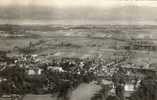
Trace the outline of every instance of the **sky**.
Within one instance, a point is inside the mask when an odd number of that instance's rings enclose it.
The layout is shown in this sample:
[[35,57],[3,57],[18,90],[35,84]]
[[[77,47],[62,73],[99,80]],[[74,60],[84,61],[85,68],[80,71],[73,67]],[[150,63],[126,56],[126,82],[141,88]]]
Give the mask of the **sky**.
[[156,14],[157,8],[157,1],[149,0],[98,0],[0,0],[0,24],[5,23],[34,23],[41,22],[53,24],[53,23],[58,24],[56,23],[68,24],[72,24],[76,23],[87,24],[93,23],[102,24],[114,23],[123,24],[140,24],[157,24],[157,12]]
[[0,6],[9,6],[14,5],[27,6],[29,5],[44,6],[58,7],[62,8],[76,6],[86,6],[99,7],[106,8],[116,6],[131,5],[146,6],[157,7],[157,1],[150,0],[152,1],[144,0],[0,0]]

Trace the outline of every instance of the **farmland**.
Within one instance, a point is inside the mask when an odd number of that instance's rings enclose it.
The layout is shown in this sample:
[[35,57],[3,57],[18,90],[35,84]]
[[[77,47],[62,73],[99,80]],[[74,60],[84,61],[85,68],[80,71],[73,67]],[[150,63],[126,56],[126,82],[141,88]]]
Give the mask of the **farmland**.
[[[127,25],[93,25],[0,25],[0,50],[3,50],[10,51],[10,55],[14,55],[20,52],[17,52],[16,47],[20,48],[24,48],[28,46],[31,42],[36,50],[34,53],[39,55],[44,56],[47,58],[58,57],[77,57],[82,58],[98,56],[102,56],[105,58],[109,58],[114,52],[119,51],[125,51],[125,49],[123,48],[119,48],[127,45],[135,40],[142,41],[147,41],[153,43],[153,46],[156,46],[157,42],[157,26],[143,25],[144,26],[132,25],[133,26]],[[148,50],[144,49],[131,49],[132,52],[136,52],[136,61],[141,61],[145,62],[148,58],[148,54],[152,61],[153,62],[155,62],[155,58],[157,57],[156,52],[156,50]]]

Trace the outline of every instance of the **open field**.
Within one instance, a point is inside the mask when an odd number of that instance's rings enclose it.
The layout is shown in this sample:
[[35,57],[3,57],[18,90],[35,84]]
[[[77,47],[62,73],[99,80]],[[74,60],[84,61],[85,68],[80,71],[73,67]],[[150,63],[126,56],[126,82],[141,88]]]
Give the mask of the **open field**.
[[[68,25],[48,25],[44,26],[36,25],[31,26],[21,25],[1,25],[0,28],[0,50],[6,50],[11,51],[11,55],[13,54],[17,54],[16,47],[23,48],[27,47],[30,43],[31,42],[36,50],[34,53],[39,55],[46,56],[46,58],[57,57],[78,57],[83,58],[97,56],[102,56],[106,58],[109,58],[115,52],[120,51],[124,51],[124,49],[114,49],[115,46],[121,46],[126,45],[131,42],[132,42],[132,39],[140,40],[141,41],[146,40],[152,42],[156,47],[157,45],[157,26],[144,26],[112,25],[102,25],[98,26],[86,25],[79,26],[75,25],[76,26]],[[136,50],[132,50],[132,52],[136,52],[136,60],[134,61],[145,62],[148,60],[148,56],[149,56],[152,62],[156,62],[157,54],[156,56],[156,51],[152,51],[148,52],[148,50],[138,50],[134,49]]]

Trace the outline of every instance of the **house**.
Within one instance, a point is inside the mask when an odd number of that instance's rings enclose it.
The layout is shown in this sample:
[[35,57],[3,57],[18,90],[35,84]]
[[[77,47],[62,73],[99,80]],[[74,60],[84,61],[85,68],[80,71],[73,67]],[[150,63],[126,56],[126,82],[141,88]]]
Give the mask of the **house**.
[[62,72],[66,72],[61,68],[63,67],[51,66],[50,66],[46,69],[53,71]]
[[130,92],[134,92],[135,90],[135,86],[132,84],[125,84],[124,89],[126,91]]
[[29,68],[27,72],[29,76],[30,75],[41,75],[42,73],[42,69],[38,68]]

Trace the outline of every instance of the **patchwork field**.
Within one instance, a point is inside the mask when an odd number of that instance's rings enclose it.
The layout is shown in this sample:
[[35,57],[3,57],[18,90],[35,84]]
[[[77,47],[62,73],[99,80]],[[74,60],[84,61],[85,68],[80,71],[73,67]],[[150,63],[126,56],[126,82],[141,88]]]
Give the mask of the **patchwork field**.
[[[157,45],[157,26],[134,26],[124,25],[126,26],[120,25],[104,25],[99,26],[85,25],[78,26],[66,25],[67,26],[61,25],[49,25],[45,26],[37,25],[32,26],[22,25],[23,26],[17,25],[0,25],[0,50],[5,50],[10,52],[10,55],[14,55],[19,54],[17,47],[18,48],[28,48],[31,44],[34,50],[33,54],[37,54],[46,58],[59,57],[75,57],[84,58],[88,57],[101,56],[105,58],[109,58],[110,57],[116,52],[123,52],[127,50],[123,48],[120,47],[127,46],[131,43],[135,41],[132,40],[141,41],[145,41],[153,43],[153,46],[156,47]],[[144,48],[145,49],[130,49],[128,50],[135,53],[135,58],[133,61],[138,63],[138,62],[142,63],[142,62],[146,63],[148,60],[153,63],[157,61],[156,59],[157,57],[156,50],[148,50]],[[118,49],[116,48],[119,47]]]

